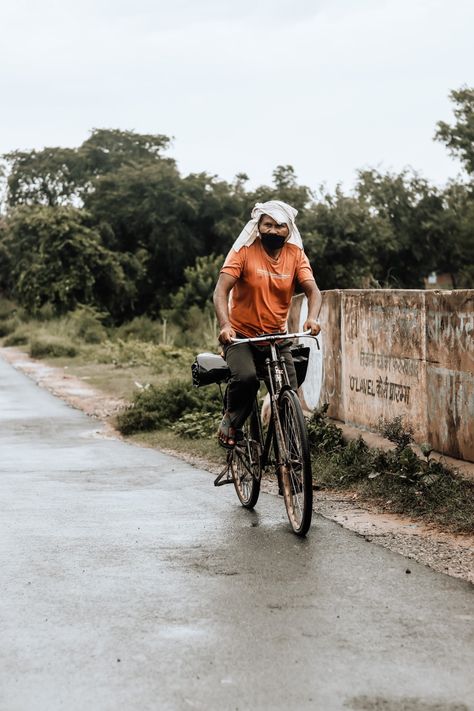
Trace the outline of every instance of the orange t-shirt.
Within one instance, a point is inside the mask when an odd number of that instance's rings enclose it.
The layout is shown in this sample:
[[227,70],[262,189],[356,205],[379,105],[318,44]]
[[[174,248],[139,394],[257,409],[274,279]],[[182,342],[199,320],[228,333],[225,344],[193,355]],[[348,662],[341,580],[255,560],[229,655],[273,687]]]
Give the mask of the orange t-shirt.
[[232,327],[247,338],[266,333],[284,332],[287,327],[287,317],[296,282],[301,283],[308,280],[314,280],[313,273],[307,257],[302,249],[292,244],[285,244],[277,259],[270,257],[264,249],[261,241],[258,237],[250,246],[244,246],[237,252],[231,249],[220,272],[236,277],[237,281],[232,290],[229,308],[229,317]]

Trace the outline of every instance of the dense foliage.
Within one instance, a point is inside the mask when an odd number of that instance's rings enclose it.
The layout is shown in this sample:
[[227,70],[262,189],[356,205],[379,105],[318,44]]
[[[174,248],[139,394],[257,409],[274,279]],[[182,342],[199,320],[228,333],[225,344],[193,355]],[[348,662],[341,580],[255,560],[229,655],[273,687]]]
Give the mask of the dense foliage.
[[0,291],[34,314],[48,304],[59,315],[86,304],[108,315],[110,322],[121,323],[143,314],[170,320],[181,329],[202,329],[212,317],[207,304],[221,263],[255,202],[280,197],[299,209],[298,223],[320,288],[421,288],[430,272],[450,273],[455,287],[472,287],[474,278],[474,89],[465,87],[450,94],[454,104],[454,125],[439,122],[435,137],[462,161],[467,176],[439,189],[411,170],[396,174],[362,170],[350,195],[338,188],[332,193],[315,193],[307,186],[299,185],[292,166],[278,166],[273,173],[273,184],[248,191],[246,174],[239,174],[231,184],[204,173],[181,176],[174,160],[165,154],[171,140],[164,135],[144,135],[129,131],[98,129],[78,149],[50,147],[37,151],[15,151],[3,156],[3,172],[6,177],[5,210],[0,219]]

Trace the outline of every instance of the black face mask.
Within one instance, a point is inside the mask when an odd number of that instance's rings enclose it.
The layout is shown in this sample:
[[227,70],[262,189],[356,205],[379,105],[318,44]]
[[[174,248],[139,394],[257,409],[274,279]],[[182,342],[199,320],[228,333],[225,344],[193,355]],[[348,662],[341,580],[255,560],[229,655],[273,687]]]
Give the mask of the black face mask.
[[272,234],[261,234],[261,240],[264,247],[272,251],[273,250],[281,249],[285,243],[286,239],[285,237],[280,236]]

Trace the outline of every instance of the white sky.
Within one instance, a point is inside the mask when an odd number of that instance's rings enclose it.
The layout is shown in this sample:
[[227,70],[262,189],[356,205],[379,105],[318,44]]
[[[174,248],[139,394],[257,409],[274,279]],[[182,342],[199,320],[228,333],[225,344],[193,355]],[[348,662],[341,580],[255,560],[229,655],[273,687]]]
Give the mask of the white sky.
[[276,164],[293,164],[300,182],[315,188],[324,181],[331,189],[341,180],[346,188],[353,187],[356,169],[366,167],[399,170],[409,165],[440,185],[460,171],[460,164],[448,156],[445,147],[432,141],[437,120],[453,120],[447,92],[464,84],[474,85],[474,2],[470,0],[202,0],[0,0],[0,152],[49,146],[78,146],[93,127],[131,129],[145,133],[163,133],[175,138],[169,154],[176,158],[182,173],[205,171],[230,181],[238,171],[249,174],[252,186],[269,182]]

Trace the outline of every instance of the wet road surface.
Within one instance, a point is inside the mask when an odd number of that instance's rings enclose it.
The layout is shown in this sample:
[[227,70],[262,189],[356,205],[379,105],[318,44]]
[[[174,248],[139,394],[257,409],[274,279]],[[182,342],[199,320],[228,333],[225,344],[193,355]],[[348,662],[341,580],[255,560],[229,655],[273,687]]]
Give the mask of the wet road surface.
[[98,423],[59,401],[0,359],[0,711],[191,709],[296,709],[384,711],[463,711],[474,708],[474,598],[470,584],[439,574],[359,537],[318,516],[307,539],[299,540],[290,532],[281,499],[262,494],[256,513],[242,510],[232,487],[212,488],[212,475],[162,453],[97,436]]

